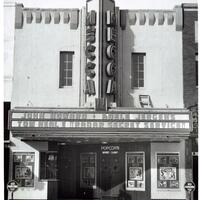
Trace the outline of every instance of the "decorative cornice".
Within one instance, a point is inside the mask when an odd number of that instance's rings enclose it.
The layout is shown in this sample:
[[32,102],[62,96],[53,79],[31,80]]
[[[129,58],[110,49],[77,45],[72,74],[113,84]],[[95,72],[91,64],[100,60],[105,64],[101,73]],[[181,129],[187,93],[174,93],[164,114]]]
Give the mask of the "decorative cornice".
[[23,5],[21,4],[16,4],[16,9],[15,24],[15,28],[18,29],[22,29],[24,24],[31,24],[33,23],[40,24],[42,23],[46,25],[51,24],[49,23],[59,24],[61,23],[66,24],[70,23],[70,28],[73,29],[77,29],[79,25],[79,10],[77,9],[49,9],[29,8],[23,8]]
[[183,10],[181,6],[174,6],[176,7],[172,10],[127,10],[127,20],[130,26],[131,25],[145,25],[147,24],[151,26],[158,25],[175,25],[176,31],[182,31],[183,23]]

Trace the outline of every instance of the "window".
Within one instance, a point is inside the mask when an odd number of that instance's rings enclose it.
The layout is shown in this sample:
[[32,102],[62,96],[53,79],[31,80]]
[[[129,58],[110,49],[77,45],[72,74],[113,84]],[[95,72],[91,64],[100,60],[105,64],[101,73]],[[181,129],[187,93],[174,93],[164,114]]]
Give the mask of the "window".
[[198,21],[195,21],[195,25],[194,23],[195,27],[195,43],[198,43]]
[[157,153],[157,188],[162,189],[178,189],[179,187],[179,153]]
[[144,68],[145,54],[143,53],[132,53],[132,59],[131,57],[132,61],[131,63],[132,67],[132,70],[131,75],[132,73],[132,78],[131,87],[134,88],[144,87]]
[[74,52],[60,52],[60,80],[59,87],[62,88],[66,86],[72,86],[72,76],[73,64],[73,60]]
[[57,179],[57,152],[40,152],[40,179]]
[[81,163],[80,172],[80,187],[83,188],[96,188],[96,169],[96,158],[96,153],[92,152],[87,152],[89,153],[81,153],[80,156],[80,165]]
[[196,53],[195,58],[195,66],[196,80],[196,86],[198,86],[198,53]]
[[126,152],[126,164],[125,162],[126,170],[126,190],[139,191],[144,191],[145,189],[145,153],[143,152]]

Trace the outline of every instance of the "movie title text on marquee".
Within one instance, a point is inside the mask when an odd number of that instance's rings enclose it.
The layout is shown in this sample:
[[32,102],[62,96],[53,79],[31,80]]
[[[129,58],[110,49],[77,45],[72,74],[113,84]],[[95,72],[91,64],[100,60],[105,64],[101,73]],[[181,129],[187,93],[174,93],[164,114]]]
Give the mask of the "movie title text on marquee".
[[17,111],[19,112],[12,111],[11,114],[10,129],[21,128],[81,128],[87,128],[91,129],[98,128],[108,128],[135,129],[133,128],[142,129],[177,129],[190,130],[190,120],[189,113],[129,113],[109,112],[105,113],[89,112],[57,112],[53,111],[39,112],[25,112]]

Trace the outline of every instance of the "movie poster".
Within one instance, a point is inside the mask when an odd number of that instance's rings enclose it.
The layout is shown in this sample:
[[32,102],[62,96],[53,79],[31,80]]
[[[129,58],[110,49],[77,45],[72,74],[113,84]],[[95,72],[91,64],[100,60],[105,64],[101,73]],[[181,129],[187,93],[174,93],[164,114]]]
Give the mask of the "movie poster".
[[80,162],[81,166],[80,171],[80,187],[83,188],[96,188],[96,153],[92,153],[92,152],[90,153],[81,153],[80,156]]
[[179,154],[177,153],[157,153],[157,186],[158,188],[167,189],[174,189],[179,188]]
[[126,189],[129,190],[145,190],[145,162],[144,152],[127,152],[126,155]]
[[34,153],[13,153],[13,179],[17,181],[20,187],[34,187],[34,167],[35,157]]

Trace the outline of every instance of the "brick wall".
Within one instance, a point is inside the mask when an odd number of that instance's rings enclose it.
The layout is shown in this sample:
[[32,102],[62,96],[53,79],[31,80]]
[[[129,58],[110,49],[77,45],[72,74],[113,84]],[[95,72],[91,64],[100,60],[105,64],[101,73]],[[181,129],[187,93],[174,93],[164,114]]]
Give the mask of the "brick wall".
[[184,18],[183,39],[183,74],[184,94],[184,103],[185,107],[187,107],[196,104],[198,101],[198,89],[196,85],[196,77],[195,58],[195,54],[198,53],[198,45],[195,41],[195,22],[197,19],[197,12],[195,11],[184,11]]

